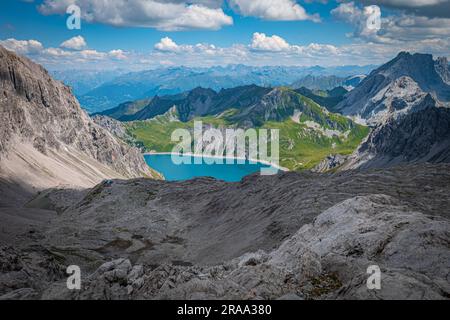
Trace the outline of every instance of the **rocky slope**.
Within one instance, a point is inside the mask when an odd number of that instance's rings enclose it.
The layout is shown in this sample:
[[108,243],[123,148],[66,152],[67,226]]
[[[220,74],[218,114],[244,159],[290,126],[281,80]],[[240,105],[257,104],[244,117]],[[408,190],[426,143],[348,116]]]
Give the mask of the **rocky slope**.
[[415,163],[428,162],[433,163],[450,162],[450,109],[446,107],[431,94],[423,91],[419,88],[418,84],[408,77],[400,77],[384,89],[377,93],[366,106],[361,115],[367,118],[374,128],[366,139],[340,169],[383,167],[398,165],[404,163]]
[[[275,176],[250,176],[238,183],[226,183],[207,178],[175,183],[145,179],[105,182],[92,189],[82,191],[62,189],[43,192],[27,204],[27,209],[60,213],[45,224],[30,224],[24,212],[9,231],[9,237],[0,237],[1,251],[0,299],[23,298],[137,299],[142,298],[165,299],[210,299],[221,298],[250,299],[305,298],[309,299],[350,298],[399,299],[448,299],[450,292],[448,266],[450,262],[449,205],[448,188],[450,177],[448,165],[417,165],[383,170],[353,171],[334,174],[286,173]],[[66,290],[64,270],[70,263],[82,267],[83,290],[75,292]],[[367,290],[367,267],[371,265],[378,265],[382,272],[382,290]],[[15,247],[11,248],[11,238],[15,238]],[[2,226],[6,215],[0,215]]]
[[106,178],[127,178],[143,176],[158,176],[148,168],[138,150],[128,146],[94,123],[81,108],[68,87],[52,79],[42,67],[5,49],[0,46],[0,109],[2,120],[0,131],[0,179],[21,184],[23,186],[40,189],[63,184],[69,184],[77,186],[92,186]]
[[435,106],[435,101],[431,96],[427,96],[421,104],[424,109],[397,117],[388,118],[386,122],[374,128],[368,137],[344,166],[344,168],[362,168],[385,167],[397,165],[404,163],[419,163],[423,162],[436,163],[450,163],[450,109],[448,108]]
[[[424,92],[414,80],[409,77],[400,77],[375,94],[375,96],[369,100],[364,109],[360,111],[359,116],[364,119],[366,119],[368,124],[372,126],[385,123],[387,121],[391,118],[396,118],[402,115],[413,112],[418,111],[420,108],[431,104],[431,95]],[[425,98],[429,101],[426,103],[422,102]],[[435,102],[432,104],[436,105],[439,103]]]
[[[373,71],[353,90],[347,94],[344,100],[336,106],[336,110],[346,115],[357,116],[370,120],[379,111],[384,110],[377,107],[377,102],[380,98],[379,95],[389,91],[390,86],[397,80],[402,77],[407,77],[412,79],[422,91],[433,94],[441,101],[446,102],[450,102],[450,84],[448,81],[448,76],[450,72],[448,68],[448,61],[444,58],[439,58],[434,61],[432,56],[428,54],[412,54],[405,52],[401,52],[396,58]],[[413,91],[409,94],[415,94],[416,88],[411,88]]]

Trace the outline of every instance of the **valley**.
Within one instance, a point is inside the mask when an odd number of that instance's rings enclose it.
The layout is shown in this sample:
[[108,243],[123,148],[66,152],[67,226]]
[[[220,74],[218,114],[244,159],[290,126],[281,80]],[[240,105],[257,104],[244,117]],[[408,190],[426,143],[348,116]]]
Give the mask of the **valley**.
[[[349,155],[354,151],[369,132],[369,128],[364,126],[355,124],[354,128],[348,129],[348,131],[333,131],[329,129],[331,133],[327,133],[326,130],[319,126],[314,126],[315,122],[308,122],[306,117],[299,123],[289,118],[281,122],[276,122],[268,121],[256,128],[273,129],[280,129],[280,165],[291,170],[298,170],[311,169],[327,156],[333,154]],[[145,151],[150,152],[171,152],[176,143],[171,141],[170,133],[179,128],[183,128],[189,130],[193,130],[193,125],[194,121],[202,121],[205,126],[221,129],[239,127],[224,116],[214,117],[198,117],[185,123],[176,120],[172,122],[163,116],[152,120],[130,122],[125,124],[128,134],[133,138],[131,142],[138,146],[143,146]]]

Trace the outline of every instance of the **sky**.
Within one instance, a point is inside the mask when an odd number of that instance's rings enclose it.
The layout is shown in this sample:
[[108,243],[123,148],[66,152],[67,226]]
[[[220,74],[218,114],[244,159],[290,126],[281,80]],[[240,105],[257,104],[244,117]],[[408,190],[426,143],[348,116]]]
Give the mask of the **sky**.
[[233,64],[262,65],[330,66],[380,64],[395,56],[400,51],[422,52],[450,58],[450,0],[363,0],[355,1],[306,0],[124,0],[9,0],[0,2],[0,45],[28,57],[52,70],[77,69],[122,69],[139,70],[182,65],[196,67]]

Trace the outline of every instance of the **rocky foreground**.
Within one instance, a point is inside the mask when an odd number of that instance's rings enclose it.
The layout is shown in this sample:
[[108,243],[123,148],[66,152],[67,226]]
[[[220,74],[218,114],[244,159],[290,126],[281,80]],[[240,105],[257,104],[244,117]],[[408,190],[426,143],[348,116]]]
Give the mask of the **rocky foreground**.
[[[351,171],[333,174],[285,173],[275,176],[252,175],[237,183],[227,183],[206,178],[177,183],[144,179],[122,180],[107,180],[93,188],[84,190],[53,189],[42,192],[20,208],[16,206],[0,206],[0,269],[0,299],[307,299],[448,299],[450,295],[450,198],[447,191],[450,181],[450,165],[419,165],[371,171]],[[75,264],[82,269],[82,290],[70,292],[66,287],[66,267]],[[381,290],[368,290],[366,284],[369,265],[378,265],[381,269]]]

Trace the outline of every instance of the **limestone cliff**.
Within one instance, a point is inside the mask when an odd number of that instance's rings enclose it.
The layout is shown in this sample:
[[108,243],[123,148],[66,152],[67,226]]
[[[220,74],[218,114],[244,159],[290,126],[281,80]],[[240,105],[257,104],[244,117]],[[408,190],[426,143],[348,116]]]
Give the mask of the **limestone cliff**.
[[0,179],[39,189],[67,183],[76,186],[91,186],[106,178],[129,178],[142,176],[151,177],[159,177],[149,169],[138,150],[130,147],[93,122],[80,107],[70,88],[53,79],[43,67],[0,47],[0,111],[2,123],[0,127]]

